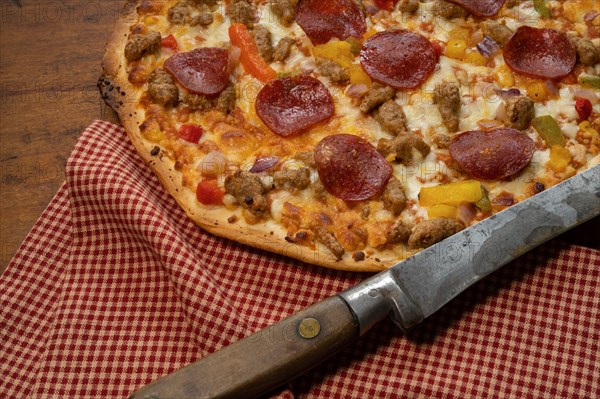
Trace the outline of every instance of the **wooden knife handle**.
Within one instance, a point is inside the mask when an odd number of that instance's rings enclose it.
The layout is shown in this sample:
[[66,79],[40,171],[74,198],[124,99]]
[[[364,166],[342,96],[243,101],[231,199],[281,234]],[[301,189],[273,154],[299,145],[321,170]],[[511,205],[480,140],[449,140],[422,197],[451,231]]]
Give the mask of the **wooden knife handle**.
[[354,315],[344,300],[334,295],[267,328],[247,337],[148,385],[135,392],[129,399],[157,399],[252,398],[281,386],[333,354],[338,350],[358,337],[359,325]]

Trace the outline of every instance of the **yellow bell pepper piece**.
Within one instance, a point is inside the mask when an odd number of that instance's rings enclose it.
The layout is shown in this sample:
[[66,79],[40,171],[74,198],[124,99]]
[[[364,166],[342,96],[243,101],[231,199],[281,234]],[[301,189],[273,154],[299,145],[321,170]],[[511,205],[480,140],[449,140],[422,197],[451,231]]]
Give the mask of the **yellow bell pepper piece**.
[[457,206],[462,202],[474,203],[478,201],[482,198],[482,190],[481,183],[475,180],[467,180],[465,181],[455,182],[447,184],[430,187],[425,187],[421,189],[419,196],[419,202],[421,206],[425,206],[427,207],[441,204]]
[[550,150],[550,158],[546,165],[547,167],[555,172],[564,172],[566,169],[572,158],[572,155],[570,151],[563,147],[558,145],[553,145]]
[[352,64],[348,69],[351,84],[363,84],[369,87],[371,86],[371,79],[359,64]]
[[480,66],[485,66],[489,60],[477,51],[472,51],[474,52],[469,52],[466,56],[464,60],[468,63]]
[[581,131],[594,135],[598,135],[598,131],[597,131],[592,127],[590,122],[588,121],[582,121],[578,126]]
[[158,129],[149,129],[142,132],[143,136],[148,140],[155,143],[159,143],[160,142],[166,138],[165,133]]
[[146,140],[156,143],[158,143],[165,139],[166,137],[165,133],[160,129],[160,125],[154,120],[150,120],[141,125],[140,128],[142,135]]
[[313,55],[318,58],[323,58],[335,62],[344,68],[350,68],[356,56],[352,52],[352,46],[349,42],[343,41],[332,41],[325,44],[319,45],[313,48]]
[[496,79],[499,84],[503,87],[513,87],[515,84],[515,80],[512,72],[507,65],[503,64],[497,68],[496,73]]
[[531,98],[536,101],[543,101],[548,98],[548,94],[545,83],[541,81],[532,80],[527,83],[526,86],[527,95]]
[[563,9],[563,14],[569,21],[574,22],[583,22],[583,17],[585,12],[581,10],[591,10],[593,6],[591,3],[589,6],[591,8],[586,8],[586,5],[581,3],[565,1],[562,5]]
[[431,207],[427,209],[429,219],[438,218],[457,218],[457,207],[443,204],[438,204]]
[[445,55],[448,57],[461,60],[465,57],[465,54],[467,45],[466,40],[462,39],[450,39],[447,44],[445,51]]
[[448,35],[450,39],[461,39],[466,41],[470,36],[472,32],[468,29],[463,27],[458,27],[453,29],[448,32]]

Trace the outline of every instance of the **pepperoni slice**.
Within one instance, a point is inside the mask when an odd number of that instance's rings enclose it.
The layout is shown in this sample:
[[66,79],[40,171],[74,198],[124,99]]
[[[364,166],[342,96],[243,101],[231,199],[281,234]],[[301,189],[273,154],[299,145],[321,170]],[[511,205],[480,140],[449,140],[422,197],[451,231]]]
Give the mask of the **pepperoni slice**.
[[450,154],[465,172],[476,178],[487,180],[498,180],[516,174],[528,165],[535,149],[535,142],[525,134],[515,129],[507,128],[500,128],[488,131],[468,131],[457,136],[449,146]]
[[336,197],[348,201],[360,201],[369,199],[381,193],[392,173],[392,169],[390,165],[374,147],[367,141],[357,136],[346,134],[338,134],[327,137],[317,144],[314,156],[320,179],[327,191]]
[[565,34],[553,29],[540,29],[521,25],[515,32],[504,47],[504,59],[507,65],[516,72],[544,79],[559,79],[569,74],[573,69],[576,63],[576,53]]
[[466,9],[470,12],[480,17],[490,17],[496,15],[501,8],[504,4],[506,0],[446,0],[452,3],[456,4]]
[[189,52],[179,53],[175,54],[166,60],[163,66],[165,70],[171,74],[181,85],[191,92],[207,96],[215,96],[222,92],[229,84],[229,55],[227,50],[220,48],[199,48]]
[[334,104],[331,95],[326,87],[318,80],[312,77],[304,75],[299,75],[294,77],[290,77],[274,80],[265,85],[258,95],[256,101],[256,112],[263,122],[275,133],[284,137],[294,136],[330,118],[334,112]]
[[437,60],[436,50],[428,39],[418,34],[404,30],[392,30],[378,33],[369,38],[365,43],[360,54],[362,67],[372,79],[397,89],[410,89],[415,88],[425,81],[433,73]]
[[295,11],[295,19],[296,21],[315,45],[326,43],[333,38],[344,40],[349,37],[361,38],[366,32],[366,24],[365,17],[362,11],[353,0],[300,0],[297,5]]

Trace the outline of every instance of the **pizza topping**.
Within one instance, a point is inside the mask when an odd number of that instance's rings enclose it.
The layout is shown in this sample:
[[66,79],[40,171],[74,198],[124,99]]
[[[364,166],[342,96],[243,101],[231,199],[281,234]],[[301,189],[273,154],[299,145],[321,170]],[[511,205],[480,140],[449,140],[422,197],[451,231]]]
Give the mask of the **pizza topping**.
[[254,173],[260,173],[272,168],[274,166],[279,162],[279,158],[275,156],[269,156],[267,157],[258,158],[254,164],[249,171],[249,172]]
[[433,96],[433,102],[437,104],[443,122],[449,132],[456,132],[459,127],[459,119],[461,104],[461,98],[460,85],[456,82],[442,82],[435,85]]
[[561,146],[565,146],[566,140],[563,132],[556,120],[550,115],[543,115],[545,116],[540,116],[534,119],[532,123],[533,127],[544,140],[547,146],[550,147],[557,145]]
[[352,0],[300,0],[297,5],[295,11],[295,19],[296,21],[315,45],[326,43],[334,38],[344,40],[349,37],[361,38],[366,33],[366,23],[364,15],[357,3]]
[[[199,13],[195,9],[194,3],[186,0],[179,2],[174,6],[169,9],[167,17],[170,23],[177,25],[187,23],[192,26],[198,26],[196,25],[206,26],[211,25],[215,17],[209,11],[205,4]],[[216,3],[214,2],[208,2],[207,6]]]
[[261,55],[257,46],[252,36],[245,25],[238,23],[230,25],[228,32],[232,45],[237,47],[241,50],[240,57],[240,61],[246,71],[247,72],[264,83],[276,78],[277,74],[265,61]]
[[398,0],[374,0],[375,7],[376,6],[381,10],[392,11]]
[[273,49],[271,36],[271,32],[267,28],[262,25],[256,25],[251,32],[251,34],[262,57],[266,62],[270,62],[273,57]]
[[386,243],[389,244],[406,243],[411,235],[411,229],[401,220],[396,220],[388,232],[386,239]]
[[277,16],[282,25],[286,26],[290,26],[294,21],[294,11],[296,6],[297,0],[270,0],[271,10],[275,16]]
[[416,13],[419,8],[420,4],[420,0],[402,0],[399,7],[401,12],[406,13],[412,14]]
[[343,246],[338,242],[333,234],[327,231],[325,227],[319,225],[312,227],[312,229],[316,236],[317,240],[330,250],[332,253],[338,260],[342,258],[345,252]]
[[565,34],[553,29],[539,29],[527,26],[521,26],[516,30],[507,43],[504,50],[504,59],[507,65],[516,72],[535,77],[549,79],[559,79],[569,74],[576,64],[576,53]]
[[525,130],[530,126],[531,122],[535,115],[534,102],[527,96],[521,95],[511,97],[506,100],[506,117],[509,127],[520,130]]
[[238,170],[232,175],[228,176],[225,180],[225,189],[227,193],[233,195],[241,206],[245,209],[249,210],[253,215],[260,217],[266,216],[269,211],[269,204],[265,194],[267,191],[263,185],[261,180],[258,175],[248,172]]
[[257,11],[251,0],[230,0],[228,5],[226,14],[230,19],[233,23],[237,23],[242,24],[250,28],[254,28],[254,23],[257,18]]
[[371,111],[387,101],[393,99],[396,93],[396,92],[393,88],[374,82],[367,94],[364,96],[360,106],[360,110],[365,113],[371,112]]
[[222,92],[229,84],[229,54],[227,50],[220,48],[199,48],[188,52],[178,53],[173,55],[165,61],[164,66],[165,70],[171,74],[184,88],[193,93],[208,96],[215,96]]
[[483,195],[484,191],[480,182],[475,180],[466,180],[429,187],[422,187],[419,194],[419,205],[426,207],[431,207],[442,204],[457,207],[461,202],[474,203],[480,201]]
[[533,0],[534,9],[538,12],[541,18],[545,18],[546,19],[550,18],[551,15],[550,10],[546,4],[546,0]]
[[291,51],[292,46],[295,42],[293,38],[287,37],[283,37],[285,38],[280,39],[274,49],[272,61],[275,62],[281,62],[285,61],[288,57]]
[[357,136],[345,134],[338,134],[327,137],[318,143],[315,150],[315,159],[320,179],[327,191],[336,197],[348,201],[363,201],[374,197],[382,192],[392,173],[392,169],[388,162],[382,157],[372,145],[365,140]]
[[569,150],[559,145],[555,145],[550,148],[550,156],[548,161],[546,165],[548,169],[558,173],[563,172],[567,169],[572,159],[572,155]]
[[382,194],[381,198],[384,204],[385,209],[389,210],[393,214],[397,216],[403,211],[406,205],[406,197],[400,182],[398,179],[392,176],[389,180]]
[[402,133],[391,140],[383,138],[379,140],[377,149],[386,159],[390,159],[398,163],[405,164],[411,164],[413,156],[413,148],[420,152],[423,157],[427,156],[430,151],[430,146],[420,137],[412,134]]
[[196,193],[196,197],[199,202],[205,205],[222,205],[223,201],[224,193],[222,189],[218,186],[214,180],[207,180],[199,183],[197,187]]
[[167,17],[169,21],[173,24],[184,24],[185,20],[189,13],[187,2],[179,2],[169,9]]
[[410,248],[426,248],[463,230],[465,226],[458,220],[447,218],[436,218],[423,221],[417,225],[407,241]]
[[486,58],[490,58],[496,55],[500,50],[500,45],[490,37],[486,35],[476,44],[477,51]]
[[293,159],[297,160],[312,168],[316,168],[316,165],[313,152],[306,151],[302,151],[297,153],[293,156]]
[[462,7],[476,15],[480,17],[490,17],[496,15],[505,3],[505,0],[447,0]]
[[178,51],[178,44],[176,38],[171,34],[169,34],[169,35],[161,40],[161,46],[164,48],[168,48],[174,51]]
[[587,120],[591,114],[593,109],[592,104],[590,100],[586,98],[577,98],[575,104],[575,108],[580,120]]
[[318,124],[329,119],[334,114],[334,106],[332,97],[327,88],[318,80],[312,77],[304,75],[300,75],[293,77],[288,77],[271,81],[259,92],[256,101],[256,112],[263,122],[275,133],[281,136],[286,137],[297,135]]
[[597,48],[595,46],[590,40],[581,37],[574,34],[568,34],[567,36],[570,42],[574,48],[576,52],[578,61],[583,65],[592,66],[600,61],[600,55]]
[[500,128],[495,130],[485,131],[468,131],[457,136],[449,146],[449,153],[465,172],[474,177],[487,180],[499,180],[516,174],[528,165],[535,150],[535,143],[528,136],[517,130],[509,128]]
[[600,76],[588,75],[581,74],[578,78],[578,83],[585,87],[588,87],[596,89],[600,89]]
[[148,80],[148,91],[154,102],[165,107],[175,106],[179,100],[179,91],[171,76],[161,68],[158,68],[153,71]]
[[230,83],[216,98],[192,93],[183,93],[182,102],[191,110],[204,112],[215,109],[226,114],[230,113],[235,108],[236,98],[236,93],[235,86]]
[[201,126],[193,124],[183,124],[178,130],[178,137],[189,142],[193,143],[198,144],[199,141],[203,134],[203,129]]
[[410,89],[418,87],[423,82],[433,73],[437,60],[435,51],[429,40],[419,34],[403,30],[392,30],[378,33],[367,39],[360,53],[362,67],[372,79],[397,89]]
[[297,190],[302,190],[306,188],[310,185],[310,171],[307,167],[302,167],[298,169],[284,169],[280,171],[275,172],[273,176],[273,181],[276,188],[290,191]]
[[454,3],[443,0],[437,0],[434,6],[433,11],[435,15],[441,16],[447,19],[465,18],[469,15],[468,11],[464,8]]
[[340,65],[336,62],[327,59],[321,58],[317,58],[316,61],[318,71],[321,75],[329,78],[333,82],[341,84],[345,84],[349,81],[350,77],[347,71]]
[[130,37],[125,46],[124,52],[125,56],[128,61],[136,61],[141,59],[144,55],[156,52],[161,47],[161,35],[157,32],[150,32],[146,34],[135,34]]
[[407,131],[406,121],[406,117],[402,107],[393,100],[389,100],[382,104],[375,113],[375,118],[385,130],[396,136]]
[[497,22],[493,20],[485,20],[482,24],[483,33],[487,35],[497,43],[501,46],[504,47],[513,33],[513,31],[504,24]]

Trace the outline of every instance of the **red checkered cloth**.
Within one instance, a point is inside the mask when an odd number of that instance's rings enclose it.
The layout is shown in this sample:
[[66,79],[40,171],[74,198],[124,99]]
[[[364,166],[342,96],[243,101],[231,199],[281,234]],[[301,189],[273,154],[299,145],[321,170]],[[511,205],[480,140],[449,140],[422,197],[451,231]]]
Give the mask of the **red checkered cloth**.
[[[0,281],[0,398],[124,398],[141,386],[364,279],[367,275],[327,270],[244,246],[203,232],[190,222],[140,159],[121,128],[98,120],[83,133],[66,166],[66,181],[26,239]],[[600,398],[600,252],[553,241],[510,264],[470,289],[412,331],[404,334],[390,322],[383,323],[336,356],[290,384],[287,390],[277,393],[284,398]]]

